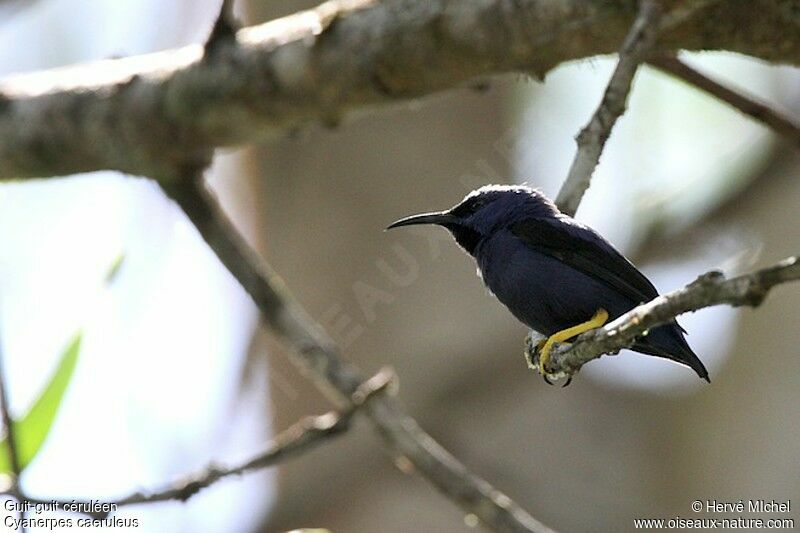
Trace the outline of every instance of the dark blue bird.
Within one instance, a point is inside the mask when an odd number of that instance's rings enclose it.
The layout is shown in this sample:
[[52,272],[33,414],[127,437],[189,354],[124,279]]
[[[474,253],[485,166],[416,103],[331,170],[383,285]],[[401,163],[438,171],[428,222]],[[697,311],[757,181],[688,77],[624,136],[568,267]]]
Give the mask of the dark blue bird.
[[[534,330],[549,337],[540,350],[540,371],[546,378],[549,352],[553,342],[563,342],[583,332],[603,325],[607,320],[616,318],[638,305],[659,296],[656,288],[639,270],[598,233],[563,213],[540,191],[523,186],[503,186],[489,185],[472,192],[459,204],[446,211],[411,216],[394,222],[388,228],[418,224],[437,224],[449,230],[460,246],[475,258],[485,284],[518,320]],[[690,367],[703,379],[709,380],[706,368],[686,342],[682,329],[675,321],[652,329],[631,347],[635,351],[672,360]]]

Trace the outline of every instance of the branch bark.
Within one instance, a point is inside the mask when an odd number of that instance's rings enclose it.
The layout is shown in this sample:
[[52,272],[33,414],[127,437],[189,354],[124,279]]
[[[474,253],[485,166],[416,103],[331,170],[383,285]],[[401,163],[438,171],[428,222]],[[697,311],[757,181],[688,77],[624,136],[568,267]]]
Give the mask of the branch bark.
[[[419,97],[464,84],[470,79],[508,72],[530,73],[540,77],[561,62],[617,51],[636,14],[635,1],[567,0],[544,2],[537,0],[487,0],[479,2],[450,2],[446,0],[337,0],[295,15],[238,31],[235,38],[219,43],[214,54],[205,56],[202,44],[145,56],[119,59],[13,77],[0,82],[0,180],[53,176],[108,169],[164,179],[178,179],[186,167],[204,168],[214,147],[261,140],[311,122],[333,124],[351,111]],[[799,0],[756,0],[749,2],[720,2],[692,12],[659,38],[659,51],[723,49],[752,55],[770,61],[800,64]]]
[[[175,182],[162,182],[162,189],[181,207],[202,237],[253,299],[271,330],[293,350],[293,361],[308,373],[318,387],[336,404],[346,409],[363,378],[356,368],[342,360],[334,344],[293,298],[274,272],[246,245],[205,187],[200,176],[186,176]],[[396,457],[403,462],[410,462],[417,471],[466,512],[473,514],[494,531],[546,533],[553,531],[531,516],[511,499],[471,472],[421,428],[404,410],[394,397],[378,396],[365,405],[363,411]]]
[[[556,345],[551,355],[549,366],[553,374],[567,376],[575,374],[584,364],[605,354],[613,354],[632,345],[635,339],[645,334],[649,329],[672,320],[681,314],[716,305],[727,304],[733,306],[759,306],[773,286],[800,279],[800,258],[794,255],[772,266],[744,275],[728,279],[719,271],[712,271],[702,275],[685,287],[658,297],[633,309],[603,327],[582,334],[571,344],[564,343]],[[534,361],[538,355],[536,351],[536,337],[529,335],[526,348],[526,357]]]

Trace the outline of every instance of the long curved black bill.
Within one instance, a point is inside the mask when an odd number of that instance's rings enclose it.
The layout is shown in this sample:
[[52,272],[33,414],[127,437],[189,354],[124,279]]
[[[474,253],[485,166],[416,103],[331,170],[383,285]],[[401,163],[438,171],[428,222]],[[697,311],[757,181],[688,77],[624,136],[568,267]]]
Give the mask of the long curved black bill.
[[419,214],[406,217],[399,220],[389,225],[386,229],[390,229],[403,226],[426,224],[434,224],[441,225],[458,223],[458,218],[446,211],[438,212]]

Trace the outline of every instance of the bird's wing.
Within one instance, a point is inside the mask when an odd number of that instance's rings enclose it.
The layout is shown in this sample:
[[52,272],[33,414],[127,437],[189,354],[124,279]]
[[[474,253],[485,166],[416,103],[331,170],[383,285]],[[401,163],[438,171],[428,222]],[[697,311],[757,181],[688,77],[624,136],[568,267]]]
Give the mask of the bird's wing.
[[638,303],[649,301],[659,295],[656,289],[642,273],[607,241],[594,230],[578,223],[570,218],[562,217],[553,219],[531,218],[521,220],[511,226],[512,233],[537,251],[557,259],[577,270],[582,272]]

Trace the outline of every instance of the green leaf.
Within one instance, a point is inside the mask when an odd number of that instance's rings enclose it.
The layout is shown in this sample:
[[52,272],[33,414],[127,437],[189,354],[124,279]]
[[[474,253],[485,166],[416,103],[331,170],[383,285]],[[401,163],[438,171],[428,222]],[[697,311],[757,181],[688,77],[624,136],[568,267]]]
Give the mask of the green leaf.
[[[81,335],[79,332],[73,339],[63,353],[60,359],[59,364],[46,387],[25,416],[18,420],[13,422],[17,453],[21,470],[27,467],[39,452],[51,429],[66,390],[72,378],[76,366],[81,344]],[[7,437],[0,441],[0,473],[8,473],[12,472]]]
[[111,264],[106,273],[104,279],[106,285],[112,284],[116,279],[123,264],[125,260],[125,253],[120,253],[114,260]]

